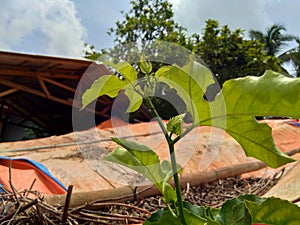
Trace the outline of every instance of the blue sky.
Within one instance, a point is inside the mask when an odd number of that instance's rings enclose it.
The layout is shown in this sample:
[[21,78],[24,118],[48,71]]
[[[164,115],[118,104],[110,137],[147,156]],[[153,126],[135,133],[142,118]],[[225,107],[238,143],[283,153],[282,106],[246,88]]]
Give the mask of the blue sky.
[[[127,12],[130,8],[129,0],[28,0],[1,0],[0,15],[0,50],[21,52],[61,56],[77,58],[82,56],[83,44],[88,43],[93,45],[98,49],[110,47],[113,45],[113,37],[108,36],[106,33],[110,27],[113,27],[115,22],[122,19],[121,10]],[[233,29],[235,28],[264,30],[269,26],[275,23],[280,23],[284,25],[290,34],[296,35],[300,36],[300,26],[299,28],[300,15],[298,11],[300,7],[300,0],[209,0],[169,0],[173,3],[175,15],[175,20],[180,24],[188,28],[189,33],[197,32],[201,33],[207,19],[217,19],[221,25],[227,24]],[[294,47],[296,43],[292,43],[290,47]]]

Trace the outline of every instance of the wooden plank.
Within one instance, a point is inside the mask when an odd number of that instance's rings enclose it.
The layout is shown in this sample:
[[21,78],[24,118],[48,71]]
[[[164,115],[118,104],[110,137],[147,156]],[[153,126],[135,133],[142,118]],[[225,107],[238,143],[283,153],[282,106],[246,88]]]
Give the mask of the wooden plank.
[[41,55],[35,55],[23,53],[9,52],[0,51],[0,62],[2,58],[6,61],[8,60],[12,62],[17,61],[17,62],[21,61],[22,62],[24,61],[42,63],[48,63],[50,62],[54,64],[62,64],[68,66],[77,66],[75,67],[82,66],[88,66],[93,63],[92,61],[85,59],[79,59],[69,58],[57,57]]
[[13,82],[0,78],[0,83],[9,87],[10,87],[20,90],[36,95],[42,97],[47,97],[43,92],[39,91],[36,90],[17,83]]
[[[113,189],[93,191],[79,192],[73,194],[71,202],[71,207],[77,207],[84,204],[88,202],[95,202],[99,203],[110,202],[121,202],[141,200],[142,199],[161,194],[158,190],[155,185],[151,184],[150,185],[136,186],[124,186],[117,188]],[[186,187],[188,184],[192,186],[197,186],[204,183],[208,183],[216,181],[216,180],[239,175],[248,172],[256,171],[267,166],[261,162],[253,162],[251,163],[246,163],[219,168],[212,170],[189,174],[184,176],[181,176],[180,183],[182,187]],[[49,204],[62,204],[65,200],[66,195],[62,194],[63,195],[58,195],[46,196],[45,199]],[[171,185],[174,186],[173,180],[170,181]]]
[[11,88],[11,89],[4,91],[0,93],[0,98],[1,98],[8,95],[18,91],[19,90],[15,88]]
[[[15,83],[7,80],[3,79],[0,78],[0,84],[6,85],[6,86],[18,89],[19,90],[44,98],[49,99],[56,102],[70,106],[79,108],[82,107],[77,104],[73,104],[73,99],[69,99],[67,100],[63,99],[53,96],[47,96],[44,92],[33,89],[20,84]],[[107,114],[103,113],[100,111],[96,111],[92,109],[86,108],[87,111],[95,113],[96,115],[107,116]],[[74,103],[76,103],[75,101]]]
[[56,66],[51,64],[53,63],[48,62],[44,64],[44,65],[39,67],[37,71],[40,72],[44,71],[50,68]]
[[41,77],[37,77],[37,78],[42,89],[48,98],[52,97],[51,96],[50,92],[49,91],[42,78]]
[[26,77],[31,76],[33,77],[38,76],[55,78],[68,79],[72,79],[79,80],[81,77],[81,75],[77,75],[58,73],[40,72],[24,70],[8,69],[0,69],[0,75],[13,76],[21,76]]
[[28,93],[52,100],[66,105],[72,106],[73,101],[71,99],[70,101],[66,100],[56,97],[52,96],[48,96],[43,92],[27,87],[23,85],[19,84],[3,79],[0,78],[0,83],[7,86],[21,90]]
[[58,82],[51,79],[46,78],[42,78],[42,80],[52,84],[59,87],[70,91],[74,93],[76,92],[76,89],[73,88]]

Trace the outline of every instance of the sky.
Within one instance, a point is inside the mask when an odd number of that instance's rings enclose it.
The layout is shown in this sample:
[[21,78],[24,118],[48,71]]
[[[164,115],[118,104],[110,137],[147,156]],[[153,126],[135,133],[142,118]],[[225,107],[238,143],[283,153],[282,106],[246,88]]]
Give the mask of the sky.
[[[84,43],[94,45],[96,49],[108,48],[113,46],[113,41],[114,37],[109,36],[107,32],[109,28],[114,27],[116,21],[124,19],[120,11],[128,12],[130,8],[130,0],[0,0],[0,50],[66,57],[79,58],[83,56]],[[183,0],[170,0],[173,4],[175,21],[188,29],[188,34],[196,33],[201,33],[205,25],[206,19],[215,19],[219,21],[220,25],[228,24],[231,29],[240,28],[244,30],[246,35],[248,30],[252,29],[264,31],[268,27],[275,23],[279,23],[285,26],[289,34],[300,36],[300,25],[299,27],[300,15],[299,11],[300,5],[300,0]],[[286,49],[295,47],[297,43],[291,43]]]

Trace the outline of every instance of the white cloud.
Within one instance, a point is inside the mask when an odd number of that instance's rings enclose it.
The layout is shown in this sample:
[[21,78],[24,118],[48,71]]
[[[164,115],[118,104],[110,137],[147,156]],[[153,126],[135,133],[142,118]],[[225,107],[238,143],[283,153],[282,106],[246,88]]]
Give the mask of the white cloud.
[[188,28],[189,33],[195,33],[193,32],[201,33],[205,25],[205,21],[208,19],[215,19],[219,21],[220,25],[224,25],[227,24],[232,29],[240,28],[244,30],[255,29],[260,30],[264,30],[267,25],[268,27],[271,23],[267,13],[265,11],[266,0],[253,0],[249,1],[243,0],[209,0],[211,1],[203,0],[172,0],[174,7],[175,17],[178,22],[183,26]]
[[115,22],[119,20],[123,21],[124,17],[121,13],[121,11],[128,12],[131,7],[130,0],[111,0],[107,1],[101,0],[103,1],[95,0],[72,0],[75,4],[79,12],[82,19],[82,22],[87,29],[89,33],[87,41],[90,44],[95,45],[96,49],[101,50],[99,49],[113,47],[114,36],[109,36],[107,33],[111,27],[115,27]]
[[[32,49],[35,49],[36,53],[66,56],[77,57],[82,55],[83,41],[86,35],[85,29],[81,24],[74,6],[74,3],[68,0],[16,0],[12,1],[8,0],[3,0],[0,12],[0,49],[14,49],[21,45],[32,45]],[[34,43],[27,39],[32,39],[39,40]],[[30,50],[30,46],[24,46],[23,49]],[[33,46],[39,44],[41,46]]]

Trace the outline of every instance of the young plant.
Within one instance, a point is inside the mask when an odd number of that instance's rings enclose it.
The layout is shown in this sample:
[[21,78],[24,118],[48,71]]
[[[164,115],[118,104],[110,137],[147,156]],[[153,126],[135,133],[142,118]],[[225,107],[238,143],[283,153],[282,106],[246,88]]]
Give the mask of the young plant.
[[[139,79],[135,68],[125,61],[117,64],[105,63],[119,72],[121,77],[112,74],[100,77],[82,96],[83,108],[100,96],[107,95],[113,98],[117,96],[122,89],[130,101],[127,112],[133,112],[138,110],[144,99],[150,108],[162,131],[168,144],[171,162],[165,160],[161,162],[157,154],[147,146],[137,143],[118,138],[111,139],[120,146],[105,157],[106,160],[123,165],[143,175],[156,186],[162,194],[167,208],[156,212],[143,224],[148,225],[161,224],[184,225],[203,224],[212,225],[246,225],[254,223],[266,223],[274,225],[287,224],[300,224],[300,208],[286,201],[274,198],[266,199],[251,195],[243,195],[224,203],[221,209],[212,209],[208,207],[199,206],[183,201],[178,173],[183,169],[176,163],[175,144],[195,127],[201,125],[218,127],[224,130],[236,140],[243,148],[247,156],[252,156],[264,162],[271,167],[278,167],[294,160],[280,151],[274,144],[270,128],[267,124],[257,122],[255,116],[287,116],[295,118],[300,118],[300,79],[294,78],[288,78],[276,72],[268,71],[261,77],[246,77],[225,82],[219,94],[211,101],[205,100],[205,91],[209,86],[213,85],[215,81],[209,70],[192,58],[183,68],[176,65],[160,67],[157,71],[152,71],[151,63],[143,59],[139,65],[139,69],[145,76]],[[183,122],[184,114],[171,118],[165,126],[152,102],[151,97],[155,96],[155,89],[161,82],[176,90],[178,95],[186,103],[187,112],[193,117],[193,123],[188,127],[184,129]],[[175,189],[169,184],[170,178],[174,179]],[[279,212],[278,207],[284,205],[284,209]]]

